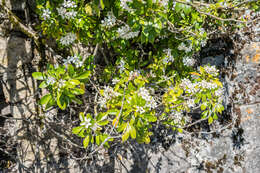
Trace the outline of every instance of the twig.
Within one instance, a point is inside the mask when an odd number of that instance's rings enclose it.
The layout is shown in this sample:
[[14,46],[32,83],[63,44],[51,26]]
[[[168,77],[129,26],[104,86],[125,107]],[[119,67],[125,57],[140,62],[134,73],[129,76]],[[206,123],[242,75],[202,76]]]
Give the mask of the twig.
[[29,37],[34,39],[35,43],[39,49],[40,45],[39,37],[36,32],[26,26],[20,22],[20,19],[14,14],[13,13],[11,10],[4,5],[5,3],[3,0],[1,5],[0,3],[0,7],[6,12],[4,13],[7,13],[9,18],[11,22],[15,25],[24,33]]

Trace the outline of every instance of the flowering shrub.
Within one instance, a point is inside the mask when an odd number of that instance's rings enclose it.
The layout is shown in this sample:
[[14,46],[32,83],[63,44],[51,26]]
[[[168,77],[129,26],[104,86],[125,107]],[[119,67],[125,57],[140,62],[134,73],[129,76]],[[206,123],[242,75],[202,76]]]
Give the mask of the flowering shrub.
[[[88,1],[80,0],[38,0],[38,12],[42,20],[41,29],[44,38],[55,38],[60,49],[70,50],[74,56],[70,56],[58,65],[49,65],[46,72],[35,72],[32,76],[39,80],[43,80],[39,87],[48,89],[49,93],[41,98],[40,103],[46,109],[56,105],[62,109],[66,109],[71,102],[82,103],[77,95],[82,95],[85,89],[84,85],[89,82],[90,77],[99,78],[99,85],[95,86],[98,97],[97,104],[93,110],[79,115],[80,124],[71,131],[84,139],[83,143],[86,148],[90,143],[109,147],[109,142],[120,137],[124,143],[129,137],[141,143],[149,143],[152,134],[150,130],[154,123],[160,123],[181,133],[191,122],[190,112],[200,109],[202,119],[207,119],[210,124],[220,116],[224,108],[222,104],[224,90],[219,78],[218,70],[213,66],[202,66],[195,70],[199,63],[193,56],[201,47],[205,46],[210,32],[216,32],[216,27],[221,31],[230,28],[243,26],[236,24],[245,22],[245,18],[237,13],[239,7],[249,7],[258,10],[257,1],[242,3],[238,1],[225,1],[221,0],[202,2],[186,0],[92,0]],[[96,47],[93,56],[87,57],[84,63],[80,55],[75,55],[73,47],[78,43]],[[91,58],[97,58],[96,51],[100,51],[104,58],[104,64],[96,62]],[[103,69],[101,74],[94,74],[94,61]]]

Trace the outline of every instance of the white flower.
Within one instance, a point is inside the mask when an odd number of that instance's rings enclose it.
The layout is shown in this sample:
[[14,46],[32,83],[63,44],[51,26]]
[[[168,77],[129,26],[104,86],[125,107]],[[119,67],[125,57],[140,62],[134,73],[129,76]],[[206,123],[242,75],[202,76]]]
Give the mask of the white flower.
[[124,25],[126,26],[122,26],[121,28],[118,28],[117,33],[118,33],[118,37],[124,39],[130,39],[135,37],[139,35],[139,31],[133,32],[132,32],[130,27],[128,25]]
[[217,70],[215,66],[204,66],[204,70],[207,71],[205,72],[214,76],[217,76],[218,74],[218,68]]
[[170,0],[159,0],[159,4],[160,4],[166,9],[168,9],[168,1]]
[[173,5],[172,10],[175,10],[176,2],[173,2]]
[[67,64],[73,63],[74,65],[75,63],[76,68],[82,67],[83,65],[83,61],[81,61],[79,56],[73,55],[75,56],[69,56],[67,60],[66,59],[64,64],[67,68]]
[[98,104],[101,106],[99,107],[106,108],[106,103],[107,101],[104,97],[100,97],[98,101]]
[[67,10],[67,9],[63,7],[59,7],[58,9],[57,7],[58,14],[64,19],[72,19],[76,17],[77,13],[76,11],[72,9],[73,10]]
[[208,82],[206,80],[202,80],[202,81],[198,83],[201,88],[204,89],[208,89],[212,90],[218,88],[218,85],[214,83]]
[[70,0],[65,0],[62,5],[64,8],[76,8],[77,6],[75,2]]
[[197,83],[192,83],[189,79],[185,78],[183,79],[182,80],[182,81],[180,85],[186,92],[191,93],[195,93],[199,91],[199,88]]
[[101,127],[96,123],[93,125],[94,126],[90,128],[94,131],[95,131]]
[[132,3],[132,0],[120,0],[120,6],[125,10],[129,12],[132,12],[134,10],[130,8],[129,7],[127,3],[127,2]]
[[182,50],[186,52],[186,53],[191,52],[192,48],[191,43],[189,47],[188,47],[182,42],[178,47],[179,50]]
[[136,105],[137,111],[138,112],[141,114],[143,114],[145,111],[143,107],[137,106]]
[[45,20],[49,19],[51,14],[51,11],[48,9],[43,9],[42,18]]
[[62,79],[60,79],[59,82],[58,87],[61,88],[64,86],[66,81]]
[[184,57],[183,60],[183,64],[186,66],[193,66],[196,62],[197,61],[193,58],[189,57]]
[[140,75],[140,71],[136,70],[132,71],[130,71],[129,76],[129,80],[131,80],[135,78]]
[[149,92],[146,88],[142,87],[141,87],[138,92],[138,95],[142,97],[146,102],[145,108],[146,107],[150,108],[150,110],[156,108],[157,106],[157,104],[153,97],[149,95],[151,94]]
[[118,78],[114,78],[113,80],[112,78],[112,84],[115,85],[120,81]]
[[177,123],[181,123],[181,122],[183,118],[183,113],[181,112],[179,112],[175,110],[174,109],[171,113],[171,116],[172,114],[174,118],[174,122]]
[[86,126],[84,127],[87,128],[93,124],[90,123],[91,119],[89,118],[83,117],[83,119],[81,118],[82,123],[81,121],[80,125],[82,126]]
[[76,34],[72,33],[68,33],[68,34],[60,39],[60,43],[65,46],[67,46],[73,43],[76,39]]
[[168,64],[170,62],[174,62],[174,59],[172,54],[171,53],[171,49],[167,48],[169,49],[164,49],[163,51],[166,55],[167,56],[163,59],[163,63],[165,64]]
[[116,18],[113,14],[112,12],[109,12],[106,18],[100,22],[102,23],[101,26],[105,27],[110,28],[114,26],[115,26],[116,22]]
[[219,89],[215,91],[215,96],[219,97],[223,96],[224,92],[222,88],[219,88]]
[[195,107],[195,103],[194,99],[188,99],[190,100],[186,100],[188,101],[186,102],[188,107],[191,108]]
[[99,98],[98,103],[102,108],[106,108],[106,102],[110,100],[114,97],[117,97],[121,94],[113,90],[114,89],[109,86],[106,86],[104,87],[103,96]]
[[122,59],[121,58],[120,63],[118,67],[120,71],[121,74],[125,69],[125,61]]
[[57,80],[53,77],[48,77],[47,81],[46,79],[46,84],[49,85],[53,85],[56,81]]

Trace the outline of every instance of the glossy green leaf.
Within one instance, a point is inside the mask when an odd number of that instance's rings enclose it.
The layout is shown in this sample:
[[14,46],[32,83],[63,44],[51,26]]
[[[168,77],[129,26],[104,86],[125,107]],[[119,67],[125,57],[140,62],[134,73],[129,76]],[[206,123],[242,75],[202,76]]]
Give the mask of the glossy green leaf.
[[46,95],[41,98],[39,103],[42,105],[46,105],[50,100],[52,98],[51,94],[48,94]]
[[213,123],[213,119],[212,116],[209,116],[208,121],[209,124],[212,124]]
[[87,148],[89,144],[90,140],[90,136],[88,134],[88,137],[87,135],[83,141],[83,144],[84,148]]
[[130,131],[129,130],[131,138],[134,139],[136,138],[136,130],[134,126],[131,126]]
[[129,131],[126,131],[122,136],[122,142],[125,142],[129,137]]
[[75,127],[72,129],[72,133],[77,135],[83,128],[82,126],[77,126],[79,127]]
[[44,74],[40,72],[36,72],[32,73],[33,78],[35,78],[37,80],[44,80]]
[[42,89],[47,87],[48,86],[44,80],[42,83],[41,81],[41,85],[40,83],[39,88],[41,88]]
[[80,95],[84,94],[85,91],[82,89],[78,88],[74,88],[70,90],[70,92],[76,95]]
[[91,72],[90,71],[86,71],[80,74],[80,75],[75,78],[76,79],[81,80],[82,79],[86,79],[90,76]]

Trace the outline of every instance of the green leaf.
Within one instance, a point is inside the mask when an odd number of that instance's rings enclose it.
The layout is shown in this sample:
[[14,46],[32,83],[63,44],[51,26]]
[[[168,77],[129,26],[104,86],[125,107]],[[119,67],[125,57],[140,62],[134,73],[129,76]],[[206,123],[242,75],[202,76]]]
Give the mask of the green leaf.
[[40,72],[36,72],[32,73],[33,78],[35,78],[37,80],[44,80],[44,74]]
[[75,86],[80,84],[80,81],[78,80],[73,79],[69,81],[68,80],[68,85],[70,85],[69,88],[73,88]]
[[75,73],[74,68],[74,66],[70,64],[69,63],[68,68],[69,76],[72,77],[73,77],[74,73]]
[[99,145],[100,145],[101,141],[100,139],[100,135],[97,135],[96,138],[96,144]]
[[179,13],[182,9],[183,7],[181,3],[176,3],[175,8],[176,13]]
[[211,124],[212,124],[213,120],[212,116],[211,115],[208,119],[208,123]]
[[218,119],[218,117],[216,113],[213,114],[213,119],[216,120]]
[[177,129],[179,133],[183,133],[183,129],[179,128],[177,128]]
[[52,98],[51,94],[46,94],[48,95],[43,96],[41,99],[39,103],[42,105],[46,105],[50,100]]
[[75,127],[72,129],[72,133],[77,135],[83,128],[82,126],[77,126],[79,127]]
[[100,5],[103,11],[104,7],[105,8],[103,0],[100,0]]
[[80,80],[81,79],[86,79],[90,76],[91,72],[90,71],[86,71],[80,74],[80,75],[75,78],[76,79]]
[[76,95],[80,95],[84,94],[85,91],[82,89],[78,88],[74,88],[70,90],[70,92]]
[[131,128],[129,132],[130,132],[130,135],[132,139],[135,139],[136,137],[136,130],[134,126],[131,126]]
[[149,114],[146,114],[145,113],[144,118],[150,122],[156,122],[157,121],[157,117],[153,115]]
[[205,103],[204,102],[201,106],[201,110],[205,110],[207,108],[207,104]]
[[58,105],[60,109],[65,110],[65,109],[67,105],[66,99],[64,95],[59,93],[57,95],[57,105]]
[[125,142],[129,137],[129,131],[127,130],[122,136],[122,142]]
[[118,132],[120,132],[124,131],[127,126],[127,123],[123,122],[120,126],[119,124],[118,130],[117,128]]
[[89,134],[88,137],[87,135],[83,142],[84,149],[85,148],[87,148],[90,140]]
[[47,87],[48,86],[44,80],[42,83],[41,81],[41,85],[40,83],[39,88],[41,88],[42,89]]
[[110,122],[108,120],[104,120],[99,122],[98,121],[98,125],[103,126],[108,124]]

